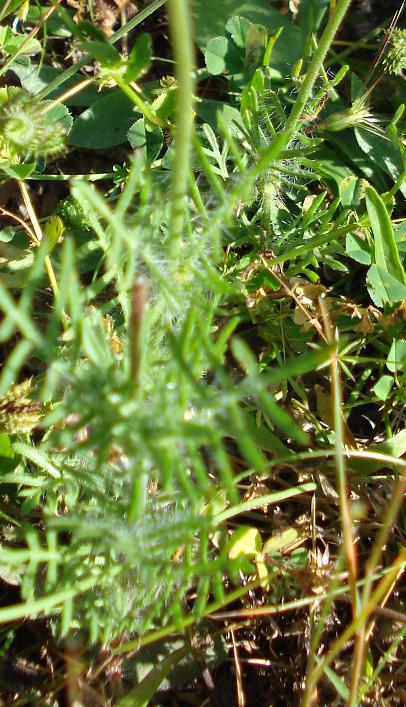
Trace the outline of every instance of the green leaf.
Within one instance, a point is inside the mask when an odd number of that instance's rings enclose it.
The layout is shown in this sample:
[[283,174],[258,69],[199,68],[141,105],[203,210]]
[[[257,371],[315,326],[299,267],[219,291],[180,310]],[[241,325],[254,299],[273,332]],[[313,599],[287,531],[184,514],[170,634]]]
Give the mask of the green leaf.
[[182,647],[169,655],[157,664],[137,686],[133,689],[118,703],[119,707],[147,707],[158,688],[169,673],[186,654],[186,648]]
[[374,237],[375,255],[375,263],[379,269],[385,270],[395,278],[406,286],[406,277],[404,269],[401,262],[392,226],[386,207],[382,199],[373,187],[368,186],[366,190],[366,201],[367,209]]
[[339,186],[339,191],[341,202],[344,208],[355,208],[359,205],[361,192],[363,181],[358,178],[351,175],[343,179]]
[[218,132],[218,121],[217,116],[219,115],[224,126],[230,131],[231,135],[237,134],[235,123],[242,125],[242,120],[241,115],[238,109],[226,103],[214,100],[203,100],[195,105],[195,109],[197,114],[202,121],[202,122],[206,123],[216,132]]
[[[63,19],[57,12],[48,17],[46,25],[47,25],[48,34],[54,36],[65,38],[72,36],[72,33],[63,20]],[[27,16],[27,24],[33,26],[40,22],[47,9],[44,5],[40,6],[34,6],[31,2]],[[75,13],[76,12],[72,9],[69,8],[65,10],[72,18]]]
[[[404,168],[402,157],[400,153],[389,139],[379,134],[371,132],[361,128],[355,128],[354,132],[359,146],[368,157],[381,169],[389,175],[394,183],[402,173]],[[399,188],[405,197],[406,195],[406,184],[405,183]]]
[[128,67],[124,75],[124,80],[128,82],[134,81],[143,73],[148,69],[151,61],[152,51],[151,36],[148,34],[143,34],[139,36],[134,44],[128,59]]
[[368,270],[366,279],[368,291],[375,305],[381,308],[385,303],[394,304],[400,302],[406,299],[406,286],[387,272],[373,264]]
[[324,668],[324,672],[326,676],[330,681],[336,690],[338,694],[342,699],[346,703],[348,703],[350,695],[349,690],[347,686],[339,675],[328,666]]
[[273,534],[264,544],[263,549],[263,554],[269,554],[280,553],[285,548],[293,543],[298,539],[299,535],[298,531],[292,527],[278,533]]
[[289,19],[271,6],[267,0],[250,0],[243,2],[239,0],[191,0],[196,40],[201,50],[205,50],[210,40],[225,33],[225,27],[230,18],[238,16],[247,20],[254,24],[260,25],[273,34],[278,28],[284,27],[282,35],[273,48],[270,67],[274,76],[282,77],[286,75],[287,67],[291,66],[303,55],[306,41],[306,33],[292,23]]
[[223,73],[227,73],[231,75],[242,73],[244,69],[243,54],[236,46],[225,37],[216,37],[209,41],[205,53],[205,60],[207,69],[211,75],[219,75]]
[[64,224],[61,218],[57,215],[53,215],[48,218],[46,222],[43,230],[49,244],[50,252],[53,250],[59,239],[62,235],[64,231]]
[[241,527],[234,531],[227,545],[228,555],[229,559],[245,558],[249,559],[254,558],[262,551],[262,538],[257,528]]
[[[35,94],[43,90],[46,86],[63,73],[62,70],[51,66],[28,65],[15,62],[12,68],[13,73],[17,75],[21,82],[21,86],[31,93]],[[64,101],[64,105],[89,106],[102,96],[95,86],[91,86]],[[74,76],[65,80],[63,84],[64,91],[77,85],[77,78]],[[52,99],[61,93],[59,88],[49,94],[48,98]]]
[[145,120],[141,118],[133,124],[128,131],[127,138],[133,149],[141,149],[145,150],[148,163],[153,163],[157,158],[162,148],[164,140],[163,132],[160,128],[156,128],[153,130],[146,129]]
[[0,433],[0,475],[12,472],[15,468],[18,463],[18,459],[12,447],[11,441],[9,435],[5,433]]
[[[53,124],[57,122],[62,123],[66,133],[69,133],[72,127],[73,123],[73,118],[68,110],[65,105],[61,104],[57,104],[50,108],[47,113],[48,119]],[[47,100],[47,101],[42,102],[41,106],[46,104],[50,105],[51,101]]]
[[[14,34],[9,26],[0,27],[0,49],[6,54],[10,55],[19,50],[19,55],[33,55],[39,53],[41,50],[41,45],[39,41],[32,37],[28,39],[28,35],[24,34]],[[25,43],[24,48],[20,47]]]
[[3,0],[3,10],[0,9],[0,21],[16,11],[24,2],[26,0],[13,0],[9,3],[5,2],[5,0]]
[[386,364],[387,368],[393,373],[400,370],[404,370],[406,362],[406,339],[394,339],[391,346],[388,356]]
[[367,265],[371,264],[372,257],[371,254],[371,250],[367,242],[359,236],[355,234],[348,234],[346,238],[346,246],[345,246],[347,255],[356,261],[362,264]]
[[[401,458],[406,452],[406,429],[403,429],[402,431],[369,449],[368,451],[389,455],[396,458]],[[350,459],[349,462],[352,468],[364,474],[372,474],[386,467],[391,466],[385,461],[379,461],[372,459]]]
[[[335,153],[342,160],[341,151],[346,158],[345,162],[349,161],[356,169],[361,171],[368,180],[373,183],[375,187],[381,191],[386,190],[386,181],[382,172],[363,150],[359,147],[353,131],[348,129],[341,132],[333,132],[329,134],[329,142],[332,142],[336,146]],[[354,170],[349,174],[353,174]]]
[[243,17],[235,16],[230,18],[225,26],[226,34],[229,35],[235,45],[240,49],[244,50],[246,46],[248,32],[254,25]]
[[26,179],[35,169],[35,163],[17,164],[12,165],[7,161],[5,160],[0,162],[0,171],[2,171],[9,176],[15,179],[20,180]]
[[73,127],[69,139],[70,145],[92,149],[101,149],[118,145],[126,142],[128,130],[140,113],[131,101],[120,91],[116,91],[100,99],[74,120]]
[[101,65],[108,68],[112,68],[121,64],[122,58],[118,51],[108,42],[96,41],[92,41],[88,42],[80,42],[79,46],[82,51],[89,54],[101,63]]
[[393,384],[393,377],[388,375],[382,375],[379,379],[375,385],[371,389],[380,400],[384,401],[387,399]]

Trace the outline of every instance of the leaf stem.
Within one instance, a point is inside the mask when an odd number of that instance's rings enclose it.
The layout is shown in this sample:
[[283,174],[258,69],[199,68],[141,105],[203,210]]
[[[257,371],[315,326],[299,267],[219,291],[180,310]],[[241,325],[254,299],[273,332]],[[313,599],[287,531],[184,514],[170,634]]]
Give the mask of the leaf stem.
[[168,0],[168,11],[173,50],[176,61],[176,76],[178,84],[178,99],[175,138],[175,157],[173,162],[171,186],[171,204],[168,233],[169,241],[174,245],[179,242],[182,233],[184,214],[184,204],[187,188],[193,127],[194,58],[192,24],[188,0]]

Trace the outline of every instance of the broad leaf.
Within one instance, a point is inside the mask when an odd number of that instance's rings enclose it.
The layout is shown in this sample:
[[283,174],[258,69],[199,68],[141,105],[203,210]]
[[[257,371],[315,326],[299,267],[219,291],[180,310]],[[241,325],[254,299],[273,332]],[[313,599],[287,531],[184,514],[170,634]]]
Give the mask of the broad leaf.
[[[361,128],[355,128],[354,132],[357,140],[358,144],[368,157],[379,167],[391,177],[394,182],[396,181],[403,171],[404,167],[403,161],[400,153],[388,138]],[[406,197],[406,182],[399,188]]]
[[138,110],[130,100],[119,90],[98,100],[88,109],[75,119],[69,140],[70,145],[93,149],[99,149],[116,146],[125,142],[128,130],[136,118],[140,115]]
[[283,27],[283,32],[273,48],[270,66],[274,75],[280,77],[286,75],[287,67],[291,66],[303,55],[306,41],[306,34],[297,27],[286,17],[270,6],[266,0],[251,0],[244,2],[236,0],[192,0],[192,10],[193,14],[196,40],[201,49],[205,50],[210,39],[225,34],[226,23],[234,16],[242,17],[254,24],[260,25],[273,34],[278,29]]
[[154,162],[157,158],[162,148],[164,140],[163,134],[161,129],[155,127],[154,131],[146,129],[144,118],[141,118],[132,125],[128,131],[127,138],[130,143],[132,148],[145,150],[147,161],[150,163]]
[[355,234],[348,234],[346,238],[346,252],[349,257],[358,262],[365,265],[371,265],[371,249],[366,241],[359,236]]
[[369,269],[367,275],[367,288],[372,300],[376,306],[381,307],[386,303],[393,304],[402,301],[406,299],[406,286],[383,269],[373,265]]
[[392,372],[400,371],[405,370],[406,356],[406,339],[394,339],[390,350],[388,356],[386,365],[388,369]]

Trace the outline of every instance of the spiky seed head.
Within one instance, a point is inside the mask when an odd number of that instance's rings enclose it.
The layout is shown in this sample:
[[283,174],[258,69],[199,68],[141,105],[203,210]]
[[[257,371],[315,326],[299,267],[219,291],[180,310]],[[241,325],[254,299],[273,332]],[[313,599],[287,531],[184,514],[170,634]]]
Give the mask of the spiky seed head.
[[396,28],[391,32],[389,42],[382,61],[383,66],[386,72],[393,75],[401,75],[406,69],[406,29]]
[[69,126],[64,118],[65,114],[59,115],[55,114],[55,109],[49,110],[50,101],[40,101],[34,96],[22,89],[13,87],[7,89],[7,93],[0,96],[0,153],[7,158],[24,158],[29,155],[46,158],[62,152],[65,147]]

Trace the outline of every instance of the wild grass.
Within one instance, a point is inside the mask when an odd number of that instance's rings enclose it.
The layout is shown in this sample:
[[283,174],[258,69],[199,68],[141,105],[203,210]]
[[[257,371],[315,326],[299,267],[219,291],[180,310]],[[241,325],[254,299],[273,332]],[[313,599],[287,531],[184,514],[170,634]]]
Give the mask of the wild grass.
[[[189,659],[213,703],[227,704],[208,667],[210,645],[214,645],[214,676],[229,655],[234,665],[237,706],[254,703],[257,675],[244,671],[244,661],[266,661],[284,704],[396,704],[397,675],[394,661],[404,661],[404,647],[396,629],[405,621],[402,581],[405,565],[403,497],[406,483],[404,301],[406,297],[404,216],[401,209],[406,167],[401,89],[403,35],[392,26],[381,57],[398,105],[382,103],[387,115],[376,129],[370,102],[374,96],[350,63],[340,69],[331,48],[352,2],[326,4],[305,44],[303,59],[290,64],[288,76],[275,75],[279,34],[234,17],[224,37],[213,37],[206,49],[206,70],[197,67],[190,2],[167,0],[175,80],[147,83],[156,66],[149,38],[139,38],[140,25],[166,4],[162,0],[149,4],[131,19],[122,8],[122,26],[106,38],[85,2],[73,12],[53,0],[36,17],[34,3],[7,2],[0,12],[3,87],[0,91],[0,166],[2,183],[15,186],[14,198],[0,212],[7,221],[0,239],[0,288],[2,367],[0,374],[0,465],[2,477],[0,578],[9,591],[0,609],[4,655],[15,671],[21,653],[30,655],[38,673],[45,650],[50,668],[41,687],[15,691],[11,678],[2,678],[3,699],[12,704],[52,703],[142,705],[160,703],[159,688]],[[90,100],[89,121],[97,117],[97,97],[84,97],[95,84],[117,102],[127,95],[129,153],[111,169],[107,146],[107,167],[68,171],[76,151],[92,160],[84,116]],[[201,81],[216,76],[219,55],[225,66],[218,84],[224,97],[219,115],[211,108],[205,121],[198,116],[205,99]],[[64,55],[44,86],[33,90],[27,69],[55,68],[53,34],[79,58],[71,64]],[[24,627],[45,621],[46,635],[29,652]],[[57,184],[57,205],[43,216],[41,184]],[[158,653],[144,678],[137,673],[145,648],[156,645]],[[292,615],[300,628],[293,655],[285,655]],[[97,138],[107,140],[111,126],[99,120]],[[8,86],[10,71],[22,81],[22,89]],[[271,703],[277,698],[270,685],[261,695]],[[244,64],[252,51],[259,58],[255,67]],[[192,684],[186,672],[174,685]],[[362,121],[353,108],[363,101]],[[334,58],[336,74],[324,69]],[[302,0],[301,14],[314,5]],[[224,636],[223,653],[214,641]]]

